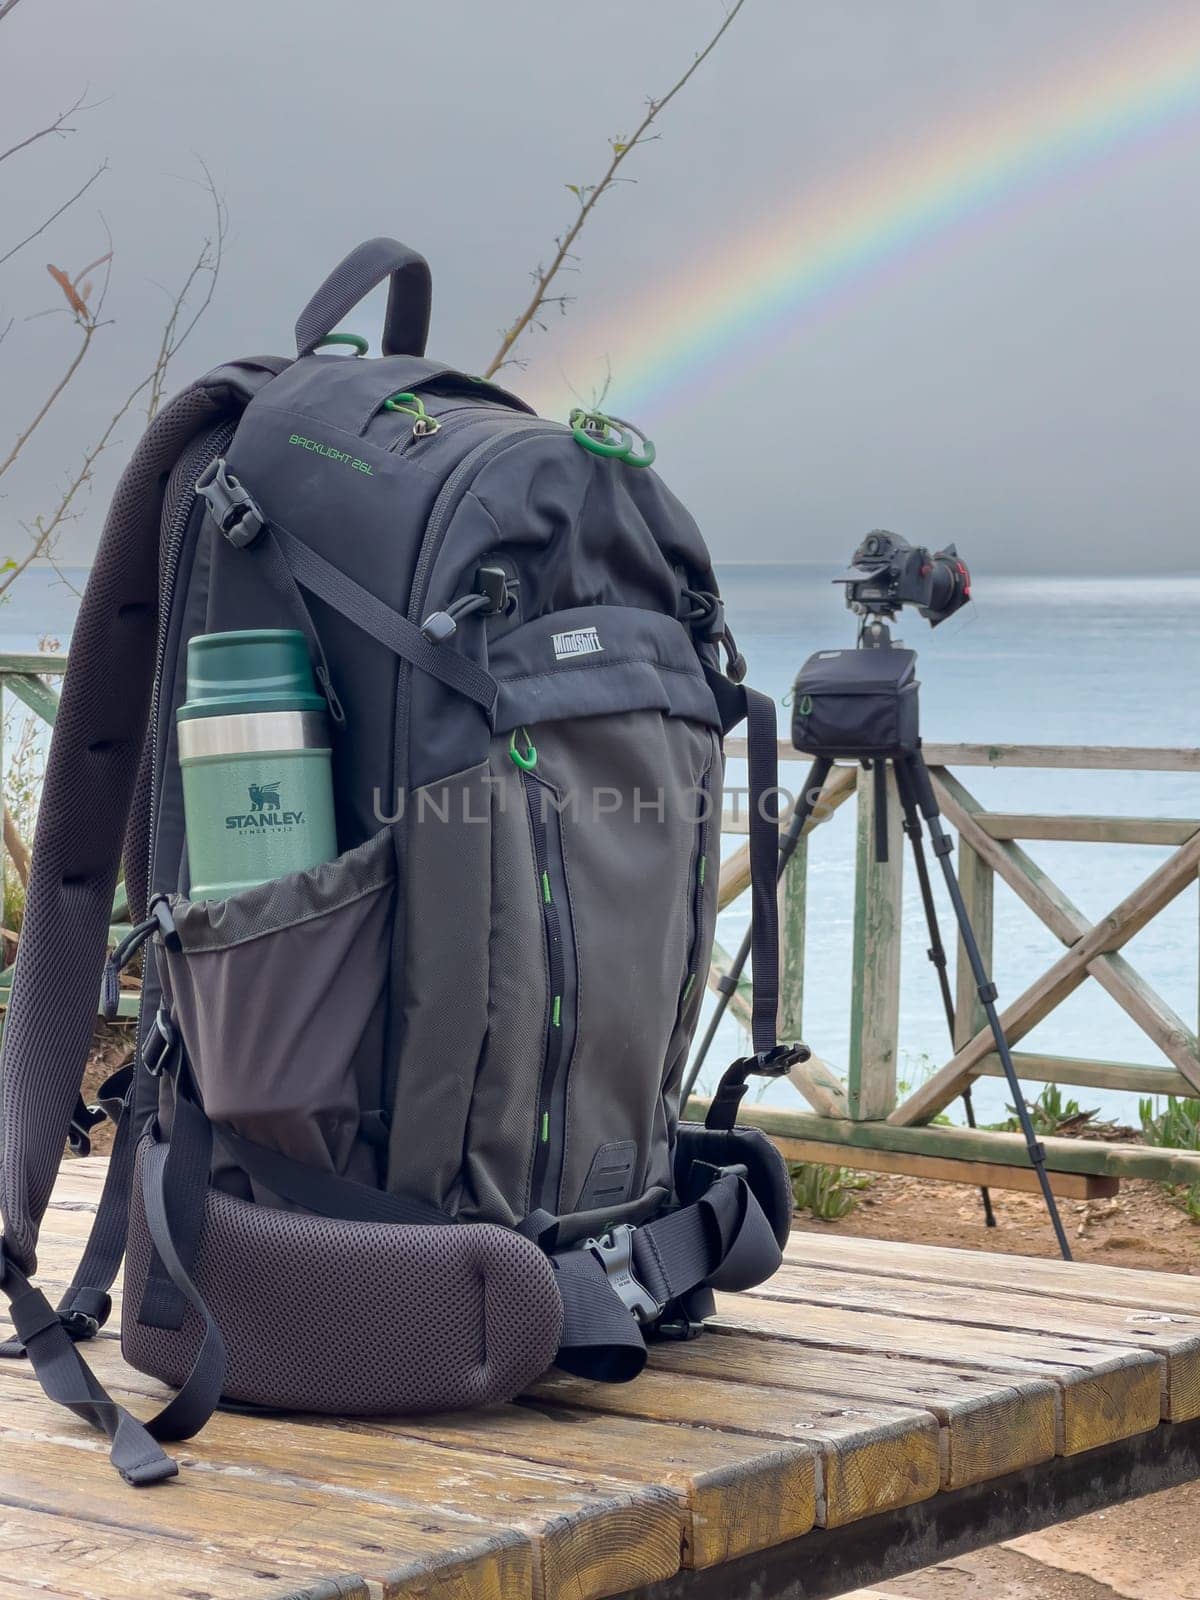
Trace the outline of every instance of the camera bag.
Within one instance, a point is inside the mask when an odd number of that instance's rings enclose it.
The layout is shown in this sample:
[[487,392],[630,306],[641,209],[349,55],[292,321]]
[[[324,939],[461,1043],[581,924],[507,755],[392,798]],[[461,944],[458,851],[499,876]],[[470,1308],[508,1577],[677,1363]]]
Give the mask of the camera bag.
[[[763,1134],[732,1125],[748,1074],[785,1070],[791,1054],[777,1043],[775,707],[747,687],[697,524],[634,450],[596,451],[594,425],[547,422],[508,391],[424,357],[431,277],[422,257],[380,238],[350,253],[299,316],[295,358],[240,359],[207,374],[159,411],[120,480],[79,614],[48,769],[0,1071],[0,1280],[17,1332],[2,1354],[31,1360],[47,1394],[108,1436],[113,1463],[131,1485],[157,1483],[177,1470],[161,1443],[192,1436],[220,1403],[347,1414],[447,1410],[512,1398],[553,1363],[600,1382],[635,1378],[653,1337],[693,1335],[712,1308],[712,1291],[758,1285],[778,1267],[792,1212],[785,1165]],[[331,708],[337,859],[219,901],[191,900],[175,721],[189,640],[198,633],[265,627],[301,628]],[[754,951],[753,1053],[729,1068],[706,1125],[679,1121],[682,1077],[708,971],[716,912],[724,735],[748,722]],[[94,1229],[71,1286],[56,1307],[34,1283],[39,1229],[68,1135],[82,1148],[92,1113],[78,1099],[101,987],[115,999],[121,966],[145,955],[137,1057],[100,1095],[117,1133]],[[103,1390],[79,1350],[104,1324],[123,1259],[123,1355],[177,1391],[153,1419],[139,1422]],[[385,279],[389,289],[381,358],[329,350],[333,329]],[[110,915],[122,857],[133,930],[105,964]]]
[[792,739],[796,749],[816,757],[867,761],[907,755],[920,747],[916,653],[899,647],[819,651],[806,660],[795,679],[792,701]]

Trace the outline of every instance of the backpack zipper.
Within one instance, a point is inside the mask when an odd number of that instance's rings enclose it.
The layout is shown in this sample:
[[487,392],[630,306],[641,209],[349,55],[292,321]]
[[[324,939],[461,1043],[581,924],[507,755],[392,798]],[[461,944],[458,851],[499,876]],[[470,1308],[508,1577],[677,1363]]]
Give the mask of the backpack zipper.
[[[558,436],[566,432],[562,425],[552,425],[532,417],[524,421],[515,421],[502,432],[492,435],[468,452],[450,473],[436,499],[427,522],[411,585],[408,619],[419,627],[424,619],[430,576],[447,529],[472,480],[488,461],[529,438]],[[408,788],[411,681],[412,667],[402,662],[397,714],[396,745],[397,757],[402,766],[399,776],[399,786],[403,792]]]
[[390,453],[405,455],[422,445],[428,440],[454,430],[458,427],[472,421],[478,421],[484,415],[494,416],[504,409],[495,405],[472,404],[468,406],[457,407],[443,414],[429,413],[429,420],[437,425],[425,433],[418,433],[412,428],[405,431],[389,448]]
[[541,1208],[558,1213],[564,1156],[568,1070],[574,1047],[577,993],[577,971],[559,814],[550,802],[553,791],[526,769],[522,775],[532,835],[536,882],[542,916],[548,975],[548,1003],[542,1068],[538,1093],[534,1157],[530,1193],[530,1209]]
[[705,893],[708,865],[708,840],[710,820],[711,782],[711,766],[705,770],[698,786],[698,792],[702,814],[696,825],[696,844],[692,864],[690,892],[690,907],[691,923],[685,980],[679,1003],[679,1018],[681,1019],[694,989],[698,976],[701,934],[703,929]]
[[[196,506],[195,489],[189,487],[183,494],[167,532],[162,551],[163,574],[160,585],[156,657],[150,709],[151,767],[151,786],[148,831],[148,887],[153,893],[153,881],[160,740],[160,693],[175,586],[189,522]],[[236,431],[236,422],[224,422],[200,437],[180,459],[179,470],[185,479],[199,477],[204,468],[226,450]]]

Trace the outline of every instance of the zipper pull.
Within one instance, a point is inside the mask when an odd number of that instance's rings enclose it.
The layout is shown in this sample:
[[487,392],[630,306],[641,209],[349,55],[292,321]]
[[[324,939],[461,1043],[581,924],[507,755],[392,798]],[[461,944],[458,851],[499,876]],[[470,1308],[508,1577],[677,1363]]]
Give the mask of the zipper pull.
[[[537,764],[538,753],[528,729],[523,727],[513,731],[510,739],[509,754],[513,762],[521,771],[528,772],[533,771]],[[521,750],[518,742],[519,736],[523,736],[525,749]]]

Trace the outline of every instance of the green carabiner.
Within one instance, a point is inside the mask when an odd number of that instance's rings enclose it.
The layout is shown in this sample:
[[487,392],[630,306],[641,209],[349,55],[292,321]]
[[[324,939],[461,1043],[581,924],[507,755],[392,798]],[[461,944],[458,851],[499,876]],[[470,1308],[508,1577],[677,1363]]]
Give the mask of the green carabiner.
[[[513,731],[510,739],[509,754],[515,765],[523,771],[531,771],[537,766],[538,754],[528,729],[522,727]],[[518,735],[523,735],[526,747],[523,752],[518,746]]]
[[575,440],[584,448],[594,454],[604,458],[625,459],[633,446],[632,436],[627,432],[622,432],[618,441],[608,437],[614,421],[601,413],[577,408],[570,413],[569,422]]
[[313,348],[313,353],[329,345],[339,345],[354,347],[356,357],[361,357],[367,354],[369,347],[369,341],[362,336],[350,333],[331,333],[319,340]]
[[404,391],[388,397],[384,402],[384,409],[413,417],[414,421],[413,434],[417,437],[424,437],[437,432],[441,425],[440,420],[428,414],[421,398],[412,392]]
[[[639,429],[625,420],[599,412],[576,408],[569,415],[569,425],[577,442],[592,453],[602,457],[620,460],[633,467],[650,467],[656,458],[655,446]],[[642,452],[637,452],[634,447],[634,435],[642,442]],[[619,433],[619,439],[609,436]]]
[[653,442],[639,429],[633,423],[614,417],[609,420],[630,435],[635,435],[641,441],[642,449],[640,454],[633,450],[632,444],[623,457],[627,465],[637,468],[649,468],[656,460],[656,448]]

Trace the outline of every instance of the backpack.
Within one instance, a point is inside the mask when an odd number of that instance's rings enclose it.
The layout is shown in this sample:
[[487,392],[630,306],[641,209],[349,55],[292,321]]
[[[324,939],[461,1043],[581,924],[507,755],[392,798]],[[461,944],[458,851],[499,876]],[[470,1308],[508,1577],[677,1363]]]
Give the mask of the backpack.
[[[1,1280],[17,1330],[3,1354],[30,1358],[48,1395],[109,1435],[112,1461],[130,1485],[152,1484],[177,1470],[159,1442],[192,1437],[219,1404],[344,1414],[433,1412],[510,1399],[553,1364],[599,1382],[635,1378],[652,1337],[692,1337],[713,1308],[713,1290],[756,1286],[778,1268],[792,1210],[786,1167],[764,1134],[734,1125],[750,1073],[784,1073],[797,1054],[776,1041],[777,753],[773,702],[747,689],[701,534],[622,425],[593,415],[549,423],[510,392],[424,357],[431,275],[420,255],[379,238],[354,250],[319,289],[296,323],[297,358],[240,359],[207,374],[157,414],[119,482],[79,613],[49,761],[2,1059]],[[338,858],[222,900],[190,900],[176,723],[188,642],[198,632],[299,628],[330,711]],[[703,1125],[679,1121],[681,1083],[708,969],[716,914],[724,734],[747,720],[754,945],[753,1053],[728,1069]],[[145,954],[137,1056],[99,1094],[117,1132],[95,1225],[77,1273],[57,1308],[33,1284],[38,1232],[68,1135],[84,1150],[91,1113],[78,1099],[100,984],[111,1003],[122,964]],[[122,1354],[177,1393],[144,1425],[106,1395],[77,1348],[103,1326],[123,1258]],[[381,359],[332,329],[385,278],[390,281]],[[133,929],[104,961],[121,855]]]

